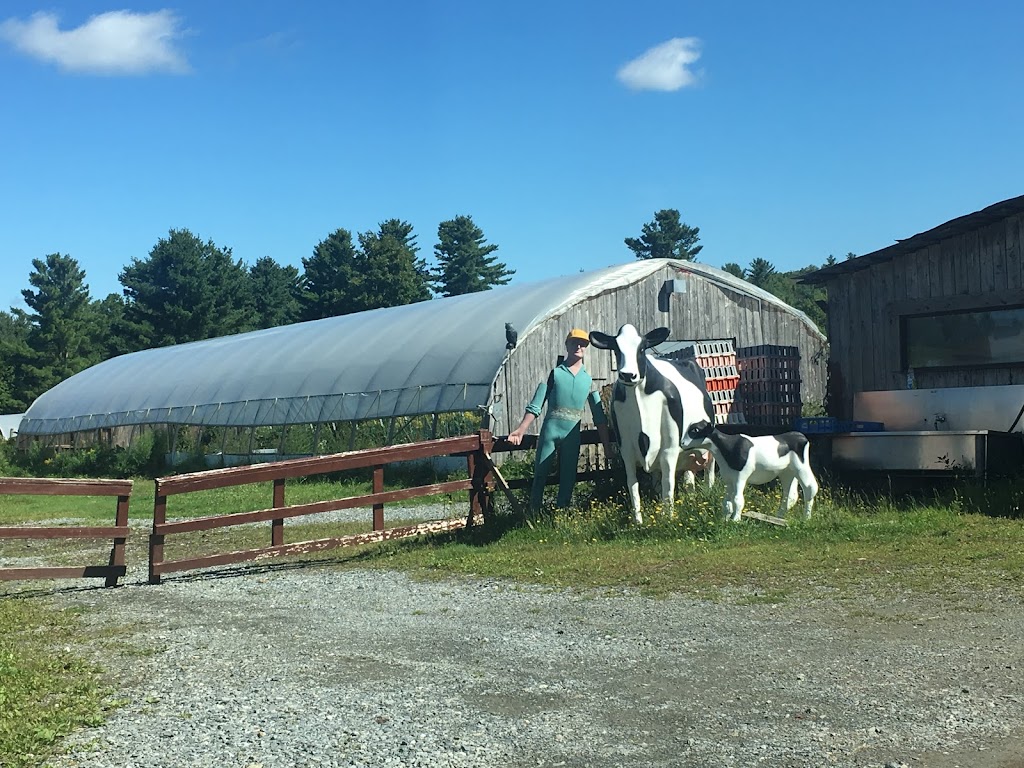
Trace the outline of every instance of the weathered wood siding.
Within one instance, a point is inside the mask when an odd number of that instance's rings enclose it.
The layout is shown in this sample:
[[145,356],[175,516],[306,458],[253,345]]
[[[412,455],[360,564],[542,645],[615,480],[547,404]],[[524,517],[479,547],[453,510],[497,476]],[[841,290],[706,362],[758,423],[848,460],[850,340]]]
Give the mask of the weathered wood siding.
[[[854,392],[905,389],[907,373],[901,362],[901,316],[947,310],[982,309],[1024,303],[1024,272],[1022,268],[1022,242],[1024,238],[1024,214],[1017,214],[980,228],[954,236],[856,272],[839,275],[828,281],[830,359],[829,412],[841,418],[851,418]],[[1024,365],[941,371],[915,371],[916,387],[932,389],[954,387],[1016,384],[1024,382]]]
[[[563,315],[552,318],[520,337],[519,344],[496,379],[492,396],[498,421],[494,426],[495,433],[506,433],[517,425],[539,382],[543,381],[564,349],[564,338],[572,327],[615,333],[622,324],[631,323],[642,333],[665,325],[672,330],[671,339],[683,340],[734,339],[737,347],[765,344],[797,346],[801,354],[801,395],[804,403],[820,404],[824,399],[827,357],[826,340],[813,324],[791,308],[765,301],[693,272],[679,271],[670,266],[652,274],[645,280],[611,290],[572,306]],[[611,352],[589,348],[586,355],[586,367],[599,387],[613,380]],[[671,294],[667,313],[659,310],[659,295],[666,280],[676,280],[684,291]],[[588,412],[583,425],[590,426],[591,420]]]

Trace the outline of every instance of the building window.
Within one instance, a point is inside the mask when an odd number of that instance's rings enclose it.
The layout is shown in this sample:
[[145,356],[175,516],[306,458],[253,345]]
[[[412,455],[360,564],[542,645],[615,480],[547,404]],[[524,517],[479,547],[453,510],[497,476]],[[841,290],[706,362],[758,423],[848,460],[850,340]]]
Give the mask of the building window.
[[1015,307],[940,314],[904,316],[902,326],[904,369],[964,367],[1003,365],[1024,363],[1024,307]]

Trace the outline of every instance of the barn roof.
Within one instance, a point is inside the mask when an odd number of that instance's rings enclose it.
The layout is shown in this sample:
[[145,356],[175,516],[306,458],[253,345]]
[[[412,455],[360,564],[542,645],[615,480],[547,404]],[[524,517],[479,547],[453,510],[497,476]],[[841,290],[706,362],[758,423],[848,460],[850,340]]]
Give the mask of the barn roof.
[[491,387],[506,357],[505,322],[518,329],[520,345],[545,320],[556,318],[581,301],[643,279],[668,265],[784,308],[811,324],[807,317],[770,294],[722,270],[698,263],[669,260],[647,260],[535,282],[503,286],[482,292],[369,311],[167,347],[145,350],[109,359],[72,376],[41,395],[28,409],[20,426],[21,435],[59,434],[121,426],[164,423],[205,425],[252,426],[330,422],[474,410],[489,401]]
[[949,238],[975,230],[1014,215],[1024,212],[1024,195],[999,202],[980,210],[951,220],[931,229],[895,243],[885,248],[828,266],[801,276],[800,283],[819,284],[839,276],[866,269],[878,263],[889,261],[898,256],[914,252]]

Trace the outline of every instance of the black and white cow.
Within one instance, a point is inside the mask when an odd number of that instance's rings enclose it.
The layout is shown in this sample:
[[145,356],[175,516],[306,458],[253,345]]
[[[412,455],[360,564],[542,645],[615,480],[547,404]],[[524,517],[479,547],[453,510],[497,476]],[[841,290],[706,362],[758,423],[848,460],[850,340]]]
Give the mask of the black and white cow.
[[627,486],[635,520],[642,523],[637,467],[649,472],[656,469],[661,477],[661,496],[670,514],[674,508],[675,476],[680,453],[688,452],[692,442],[700,449],[702,440],[691,441],[687,436],[693,423],[714,423],[714,407],[706,389],[704,373],[694,360],[673,361],[653,357],[645,351],[665,341],[669,334],[669,328],[658,328],[641,336],[632,324],[624,324],[615,336],[596,331],[590,333],[591,344],[596,348],[615,351],[617,359],[618,377],[614,385],[609,415],[614,426],[626,472]]
[[744,505],[744,490],[747,484],[762,485],[779,477],[783,490],[783,494],[778,516],[783,517],[796,503],[798,482],[803,495],[805,518],[810,518],[814,499],[818,490],[818,484],[810,466],[808,439],[803,433],[789,432],[780,435],[752,436],[740,434],[726,434],[714,428],[712,423],[692,425],[689,435],[693,440],[702,438],[717,462],[719,471],[726,485],[726,493],[723,503],[723,512],[726,520],[739,521]]

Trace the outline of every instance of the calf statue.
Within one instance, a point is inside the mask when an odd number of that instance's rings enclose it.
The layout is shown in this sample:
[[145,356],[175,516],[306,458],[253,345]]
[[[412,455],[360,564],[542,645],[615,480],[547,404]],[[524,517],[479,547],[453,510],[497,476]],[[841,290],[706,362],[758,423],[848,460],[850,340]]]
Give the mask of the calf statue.
[[675,476],[680,455],[702,447],[702,439],[691,440],[688,436],[691,425],[698,423],[714,423],[714,407],[706,389],[704,372],[694,360],[667,360],[648,355],[647,350],[665,341],[670,331],[662,326],[641,336],[632,324],[624,324],[615,336],[596,331],[589,333],[591,344],[596,348],[610,350],[616,354],[618,377],[614,384],[609,415],[614,426],[626,472],[627,488],[636,523],[642,522],[637,467],[647,472],[656,471],[661,475],[661,496],[669,514],[674,510]]
[[805,518],[810,518],[814,499],[818,490],[818,484],[810,466],[808,438],[798,431],[777,435],[755,436],[724,433],[715,428],[712,422],[690,426],[690,438],[696,440],[703,439],[718,465],[718,470],[726,485],[726,494],[722,505],[726,520],[739,521],[744,505],[744,490],[747,484],[761,485],[779,478],[784,491],[778,514],[781,518],[796,504],[798,483],[803,494]]

